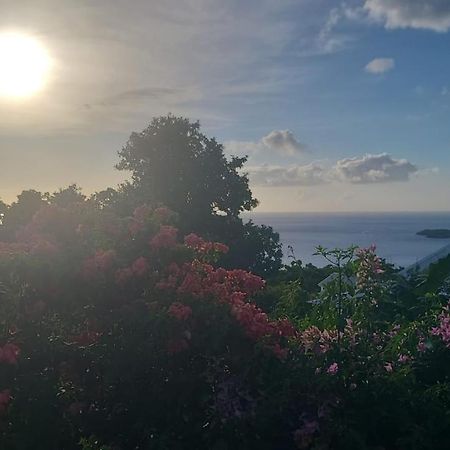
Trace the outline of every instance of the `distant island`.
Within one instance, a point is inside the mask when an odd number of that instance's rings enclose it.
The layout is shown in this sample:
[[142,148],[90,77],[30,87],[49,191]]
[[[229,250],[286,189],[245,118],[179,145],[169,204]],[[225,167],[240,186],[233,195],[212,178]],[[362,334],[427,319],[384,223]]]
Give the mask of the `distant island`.
[[416,234],[418,235],[425,236],[429,238],[440,239],[446,239],[450,238],[450,229],[426,229],[421,231],[420,231]]

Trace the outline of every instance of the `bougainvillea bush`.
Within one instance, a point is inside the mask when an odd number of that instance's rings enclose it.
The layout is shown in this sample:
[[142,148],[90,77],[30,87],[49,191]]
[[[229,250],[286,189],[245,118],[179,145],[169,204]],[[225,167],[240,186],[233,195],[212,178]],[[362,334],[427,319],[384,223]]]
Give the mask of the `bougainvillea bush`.
[[[163,207],[153,208],[144,205],[136,209],[132,217],[118,217],[84,202],[65,208],[46,206],[35,215],[30,223],[18,231],[15,240],[0,244],[0,448],[9,450],[42,449],[48,450],[217,449],[303,449],[447,448],[447,431],[450,426],[450,391],[449,376],[450,316],[443,299],[431,295],[413,318],[402,315],[402,308],[392,310],[393,288],[384,278],[383,267],[372,249],[362,250],[351,264],[357,281],[340,300],[339,314],[322,314],[324,307],[334,310],[333,300],[323,298],[302,321],[267,314],[255,304],[264,289],[264,280],[243,270],[223,270],[217,262],[229,250],[221,243],[206,241],[196,234],[179,235],[176,214]],[[391,320],[386,320],[386,311],[396,311]]]

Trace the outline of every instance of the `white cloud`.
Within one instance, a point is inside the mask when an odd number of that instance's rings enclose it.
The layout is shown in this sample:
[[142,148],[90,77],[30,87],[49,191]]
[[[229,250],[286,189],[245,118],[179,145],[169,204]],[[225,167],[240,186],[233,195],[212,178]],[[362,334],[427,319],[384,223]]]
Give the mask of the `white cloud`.
[[271,149],[291,156],[301,152],[305,150],[305,146],[297,140],[295,136],[292,131],[288,130],[274,130],[265,136],[261,139],[261,143],[267,147]]
[[300,154],[305,151],[306,146],[298,140],[292,131],[288,130],[274,130],[257,141],[229,141],[225,143],[225,148],[229,154],[238,155],[252,155],[261,154],[272,155],[277,154],[290,156],[294,156]]
[[368,13],[369,17],[375,21],[383,23],[385,27],[390,29],[403,28],[428,29],[437,32],[447,32],[450,28],[450,0],[365,0],[364,8]]
[[369,183],[382,183],[400,181],[408,181],[410,176],[418,171],[417,167],[405,159],[395,159],[385,152],[380,154],[368,154],[362,157],[357,157],[344,159],[337,161],[336,165],[332,169],[337,180],[346,182],[362,184]]
[[369,62],[365,67],[365,71],[372,74],[381,74],[387,72],[391,70],[395,67],[395,63],[394,59],[390,58],[376,58]]
[[327,170],[317,163],[312,163],[307,165],[275,166],[264,165],[257,167],[253,167],[248,170],[251,183],[256,186],[278,187],[283,186],[308,186],[322,184],[327,182]]
[[[251,183],[256,186],[276,187],[285,186],[314,186],[333,182],[338,183],[365,184],[384,183],[408,181],[411,175],[418,174],[419,170],[415,165],[404,159],[395,159],[385,152],[380,154],[368,154],[364,156],[338,160],[333,166],[328,168],[317,162],[305,165],[292,165],[288,166],[266,165],[250,167],[248,171]],[[434,173],[434,169],[430,171],[420,171],[421,174]]]

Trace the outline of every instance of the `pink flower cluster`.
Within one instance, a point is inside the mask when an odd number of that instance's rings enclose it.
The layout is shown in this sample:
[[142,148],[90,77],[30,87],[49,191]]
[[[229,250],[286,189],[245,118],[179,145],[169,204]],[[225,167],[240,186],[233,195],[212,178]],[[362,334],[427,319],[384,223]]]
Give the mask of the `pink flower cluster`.
[[305,353],[311,352],[314,354],[323,354],[329,351],[332,347],[338,340],[338,330],[321,330],[316,326],[311,326],[299,334],[299,341],[302,346]]
[[128,227],[131,236],[136,236],[139,232],[143,230],[145,226],[145,222],[147,221],[150,216],[152,210],[149,206],[145,205],[141,205],[134,210],[133,215],[129,224]]
[[248,297],[262,289],[264,282],[261,278],[243,270],[226,270],[222,268],[215,269],[211,265],[198,261],[182,264],[181,267],[174,263],[169,266],[166,279],[157,284],[159,288],[174,291],[180,294],[189,294],[200,299],[212,299],[229,305],[231,314],[244,329],[247,335],[254,340],[261,341],[280,358],[286,357],[287,349],[283,348],[280,339],[293,337],[297,332],[288,320],[272,320],[256,305],[248,301]]
[[4,363],[13,365],[17,364],[19,353],[20,355],[20,348],[15,344],[11,343],[7,343],[2,347],[0,347],[0,362],[4,362]]
[[118,285],[123,286],[128,283],[131,279],[135,278],[141,278],[149,273],[150,269],[150,266],[146,258],[141,256],[134,261],[129,267],[122,268],[117,270],[115,276],[115,280]]
[[375,254],[376,246],[373,245],[367,248],[360,248],[357,253],[358,261],[358,268],[356,273],[357,281],[357,285],[359,289],[372,289],[379,276],[384,272],[381,259]]
[[177,237],[178,231],[175,227],[168,225],[161,225],[159,232],[152,237],[150,241],[150,247],[154,250],[165,248],[170,248],[175,246],[177,242]]
[[431,333],[432,335],[440,337],[446,346],[446,347],[450,348],[450,301],[443,309],[442,313],[438,316],[439,322],[438,326],[432,328]]
[[189,319],[189,318],[192,314],[192,310],[190,307],[183,304],[179,302],[175,302],[170,305],[170,306],[168,310],[169,315],[181,321],[185,321]]
[[214,252],[219,253],[226,253],[230,250],[227,245],[217,242],[213,242],[205,241],[204,239],[193,233],[192,233],[184,237],[184,242],[186,246],[196,251],[197,252],[202,254]]
[[91,280],[108,271],[112,268],[114,264],[116,259],[116,253],[112,250],[97,250],[94,255],[86,259],[83,264],[82,271],[82,277],[87,280]]
[[337,374],[337,373],[339,369],[338,363],[334,362],[328,367],[327,372],[328,374],[333,375]]

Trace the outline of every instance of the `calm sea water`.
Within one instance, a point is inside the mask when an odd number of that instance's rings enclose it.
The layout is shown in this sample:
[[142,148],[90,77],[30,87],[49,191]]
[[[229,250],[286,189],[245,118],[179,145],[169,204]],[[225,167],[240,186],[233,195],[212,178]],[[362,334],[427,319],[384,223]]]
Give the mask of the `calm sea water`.
[[287,246],[291,245],[294,249],[296,257],[306,263],[310,262],[319,266],[325,265],[323,259],[313,255],[316,245],[321,245],[325,247],[344,247],[354,244],[360,246],[376,245],[378,254],[391,262],[403,267],[407,266],[450,243],[450,239],[432,239],[415,235],[419,231],[426,228],[450,228],[450,213],[276,213],[259,213],[255,212],[244,216],[251,218],[255,223],[270,225],[280,234],[286,262]]

